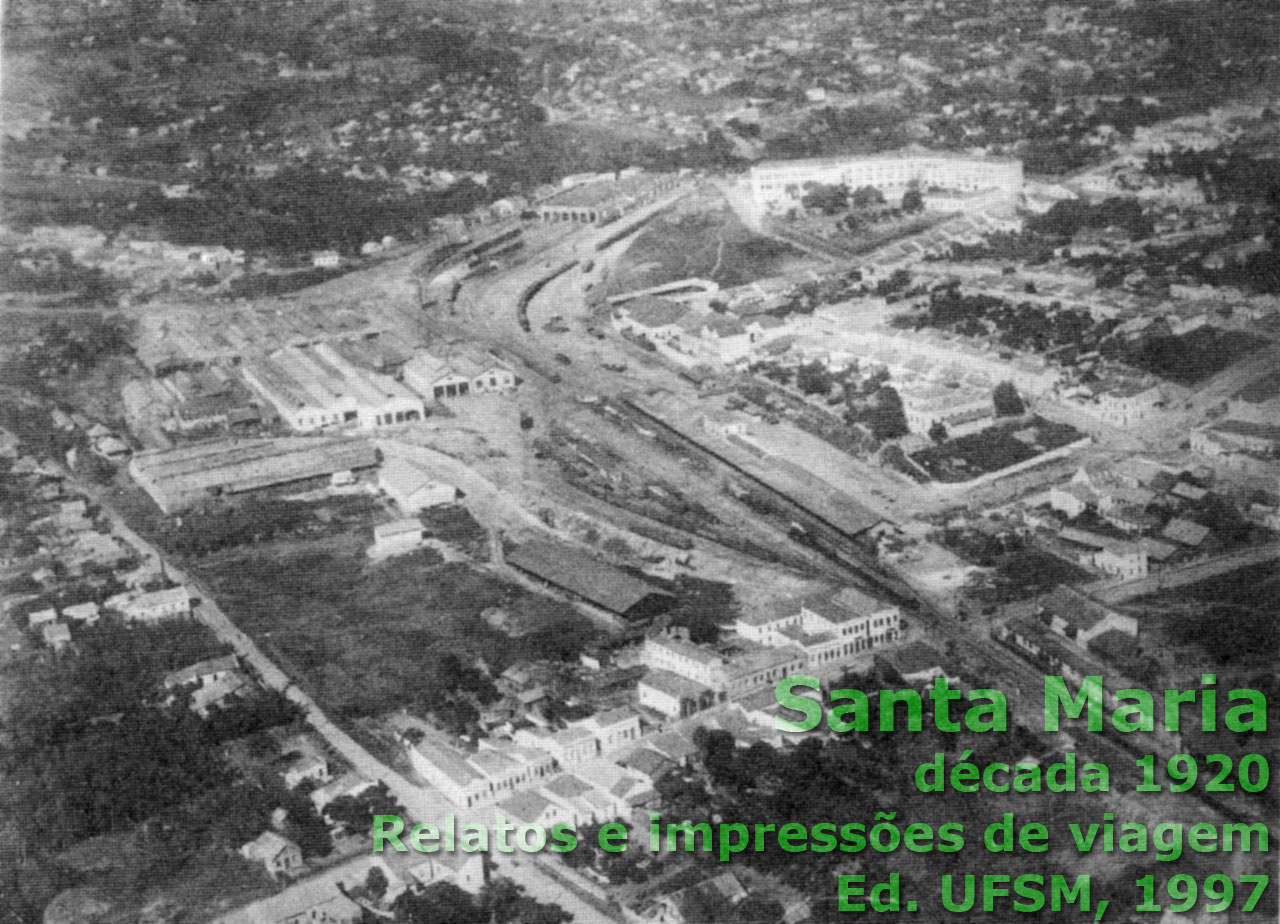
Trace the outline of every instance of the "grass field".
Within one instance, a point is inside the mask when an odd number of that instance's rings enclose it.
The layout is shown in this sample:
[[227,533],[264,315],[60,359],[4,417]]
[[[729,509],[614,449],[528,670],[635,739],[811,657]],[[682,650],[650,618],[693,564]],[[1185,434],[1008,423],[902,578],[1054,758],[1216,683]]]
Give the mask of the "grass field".
[[[590,624],[567,604],[539,596],[463,562],[441,564],[435,556],[419,553],[370,564],[363,554],[367,540],[360,536],[339,536],[316,541],[268,543],[207,557],[193,565],[230,617],[322,704],[322,708],[348,718],[378,715],[402,707],[430,711],[452,692],[457,679],[439,666],[451,654],[466,666],[479,657],[498,672],[516,658],[571,659],[595,636]],[[514,649],[505,635],[486,624],[479,615],[491,606],[502,606],[534,630]]]
[[620,259],[609,283],[610,294],[643,288],[689,277],[713,279],[723,287],[738,286],[760,278],[781,274],[797,262],[807,260],[804,254],[778,241],[757,235],[749,229],[726,207],[716,209],[713,205],[697,213],[678,213],[657,218],[639,235]]

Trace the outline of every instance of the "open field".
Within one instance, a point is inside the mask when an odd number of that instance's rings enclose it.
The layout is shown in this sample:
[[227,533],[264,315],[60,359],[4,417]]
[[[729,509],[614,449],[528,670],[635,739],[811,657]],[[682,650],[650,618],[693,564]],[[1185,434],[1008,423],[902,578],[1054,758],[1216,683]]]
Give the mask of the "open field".
[[522,639],[519,654],[528,658],[571,658],[593,638],[589,623],[566,604],[535,595],[476,568],[460,563],[440,564],[434,554],[418,553],[370,565],[364,555],[366,537],[351,535],[305,543],[267,543],[206,558],[193,565],[230,617],[332,714],[350,718],[375,715],[405,707],[429,710],[442,705],[458,681],[441,663],[450,654],[465,666],[480,658],[499,672],[516,657],[506,636],[484,623],[480,613],[497,605],[538,627]]
[[699,197],[697,208],[660,217],[649,225],[633,242],[618,262],[609,282],[609,294],[657,285],[675,280],[693,277],[710,279],[725,287],[742,285],[763,277],[779,275],[813,262],[800,251],[776,240],[755,234],[738,219],[722,200],[703,201]]
[[[1280,644],[1280,627],[1276,624],[1275,613],[1280,604],[1280,575],[1271,562],[1262,565],[1233,572],[1200,583],[1147,596],[1131,602],[1127,608],[1141,614],[1143,633],[1150,641],[1149,646],[1165,648],[1175,655],[1178,663],[1193,671],[1198,666],[1235,673],[1274,668],[1274,651]],[[1213,625],[1213,632],[1206,631],[1206,625]]]

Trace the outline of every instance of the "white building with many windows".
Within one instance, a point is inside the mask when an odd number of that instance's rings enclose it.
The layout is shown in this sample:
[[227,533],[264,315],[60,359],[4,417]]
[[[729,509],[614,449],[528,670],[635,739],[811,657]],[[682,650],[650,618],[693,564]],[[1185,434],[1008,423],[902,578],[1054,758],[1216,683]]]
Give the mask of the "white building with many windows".
[[813,596],[803,599],[795,609],[778,614],[759,614],[739,618],[734,624],[735,631],[744,638],[774,647],[797,647],[805,653],[808,667],[842,661],[862,652],[897,640],[901,633],[901,616],[898,607],[873,598],[853,588],[847,588],[836,593]]
[[919,150],[866,156],[854,155],[780,161],[763,161],[753,166],[748,174],[752,203],[761,211],[784,211],[799,204],[808,183],[846,186],[851,190],[869,185],[887,194],[901,193],[914,184],[926,191],[937,189],[959,192],[997,191],[1011,198],[1021,192],[1023,185],[1023,167],[1019,160],[974,157],[957,153]]

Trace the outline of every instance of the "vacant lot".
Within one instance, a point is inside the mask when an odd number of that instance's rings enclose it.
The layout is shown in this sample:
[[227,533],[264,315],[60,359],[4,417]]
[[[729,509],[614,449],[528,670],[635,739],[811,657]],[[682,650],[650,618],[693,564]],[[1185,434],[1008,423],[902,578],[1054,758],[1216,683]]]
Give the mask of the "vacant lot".
[[619,261],[608,286],[611,294],[692,277],[712,279],[724,287],[741,285],[763,277],[779,275],[806,259],[805,255],[787,245],[751,232],[726,206],[699,212],[677,213],[657,218],[639,235]]
[[1201,583],[1141,598],[1130,605],[1142,618],[1143,631],[1152,641],[1147,647],[1166,647],[1176,654],[1178,663],[1192,669],[1194,664],[1210,669],[1224,668],[1232,672],[1273,669],[1280,633],[1274,614],[1280,606],[1280,575],[1271,563],[1222,575]]
[[[449,655],[465,666],[479,657],[498,672],[516,657],[570,659],[593,639],[592,626],[568,605],[539,596],[472,566],[460,563],[441,564],[435,553],[417,553],[370,565],[363,552],[368,540],[362,536],[341,536],[306,542],[274,542],[206,557],[194,565],[228,615],[328,710],[348,718],[377,715],[404,706],[428,711],[441,706],[457,686],[456,670],[440,668]],[[484,622],[479,614],[498,605],[535,627],[514,652],[507,637]]]

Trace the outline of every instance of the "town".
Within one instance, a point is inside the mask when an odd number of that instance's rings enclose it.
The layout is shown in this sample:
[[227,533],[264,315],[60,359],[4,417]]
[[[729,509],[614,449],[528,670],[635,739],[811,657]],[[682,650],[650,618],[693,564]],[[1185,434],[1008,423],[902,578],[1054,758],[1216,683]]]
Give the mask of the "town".
[[[1099,791],[1019,790],[1017,812],[1059,822],[1115,817],[1267,831],[1276,815],[1264,705],[1280,701],[1275,607],[1280,597],[1280,99],[1280,12],[1239,1],[1060,3],[614,2],[351,0],[342,4],[14,1],[4,9],[0,219],[0,921],[323,924],[806,924],[848,920],[836,884],[901,876],[904,895],[936,891],[938,865],[898,866],[890,853],[748,851],[727,864],[700,852],[639,849],[655,812],[674,824],[816,825],[886,813],[936,827],[1001,818],[999,790],[940,806],[912,777],[943,752],[1006,768],[1108,765],[1112,781]],[[375,818],[419,831],[576,830],[576,850],[374,851]],[[1063,839],[1036,860],[1127,896],[1144,868],[1079,854]],[[1237,769],[1239,787],[1151,788],[1143,772],[1207,758]],[[1263,851],[1180,858],[1179,873],[1248,876],[1263,868]],[[994,877],[1024,875],[1025,857],[983,856]],[[598,846],[605,825],[631,834],[625,851]],[[1068,721],[1046,724],[1049,676]]]

